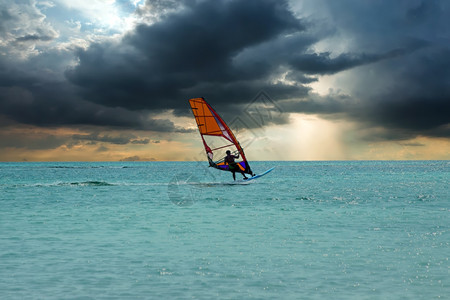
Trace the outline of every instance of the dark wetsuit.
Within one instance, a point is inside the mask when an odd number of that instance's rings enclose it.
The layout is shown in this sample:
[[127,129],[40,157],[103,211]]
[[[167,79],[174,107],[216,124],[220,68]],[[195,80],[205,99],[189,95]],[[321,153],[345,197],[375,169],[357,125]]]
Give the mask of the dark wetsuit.
[[246,179],[246,177],[244,173],[239,167],[237,163],[235,162],[235,158],[239,158],[239,154],[238,156],[235,156],[231,154],[230,154],[225,157],[225,163],[228,164],[229,168],[233,175],[233,179],[235,180],[235,172],[240,172]]

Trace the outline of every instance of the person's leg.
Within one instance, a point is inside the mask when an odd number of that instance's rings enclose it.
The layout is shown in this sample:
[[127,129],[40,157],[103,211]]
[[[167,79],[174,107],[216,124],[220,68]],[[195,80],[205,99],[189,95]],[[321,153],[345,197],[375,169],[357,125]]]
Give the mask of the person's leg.
[[232,171],[233,179],[234,180],[236,180],[235,175],[235,170]]

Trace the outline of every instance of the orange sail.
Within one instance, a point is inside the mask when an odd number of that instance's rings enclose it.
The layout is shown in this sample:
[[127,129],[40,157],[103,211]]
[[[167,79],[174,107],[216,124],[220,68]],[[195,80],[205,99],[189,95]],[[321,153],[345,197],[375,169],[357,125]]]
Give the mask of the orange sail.
[[[242,161],[238,163],[239,168],[246,173],[253,174],[248,163],[244,152],[238,141],[231,130],[223,120],[205,100],[204,98],[194,98],[189,100],[190,105],[196,121],[203,142],[210,166],[214,167],[218,169],[228,171],[229,167],[224,161],[224,155],[222,155],[226,149],[234,149],[233,154],[239,154]],[[220,160],[215,160],[215,156],[219,156]],[[214,137],[213,139],[209,139],[208,137]]]

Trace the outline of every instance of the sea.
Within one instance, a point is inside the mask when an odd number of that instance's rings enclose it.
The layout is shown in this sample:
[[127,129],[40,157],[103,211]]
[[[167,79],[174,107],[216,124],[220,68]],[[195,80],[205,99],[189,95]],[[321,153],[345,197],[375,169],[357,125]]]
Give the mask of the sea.
[[271,173],[249,182],[233,182],[231,174],[207,167],[205,162],[36,162],[0,163],[0,299],[450,299],[450,161],[263,161],[250,164],[256,174],[275,166]]

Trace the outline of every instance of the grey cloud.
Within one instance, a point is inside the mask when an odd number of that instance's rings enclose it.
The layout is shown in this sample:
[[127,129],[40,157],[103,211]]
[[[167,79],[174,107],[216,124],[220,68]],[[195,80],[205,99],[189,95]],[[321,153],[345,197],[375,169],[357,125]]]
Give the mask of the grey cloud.
[[[211,98],[220,101],[242,102],[249,99],[247,86],[254,86],[251,97],[263,88],[270,88],[271,84],[267,82],[268,71],[250,78],[233,62],[233,58],[246,48],[277,38],[281,34],[302,30],[303,26],[292,14],[285,3],[276,1],[252,1],[231,1],[227,2],[203,1],[179,13],[170,15],[158,23],[151,25],[140,25],[118,45],[108,44],[99,44],[79,53],[80,64],[67,74],[69,80],[84,89],[83,96],[90,100],[104,105],[121,106],[133,109],[161,109],[186,107],[186,100],[197,93],[213,91]],[[131,51],[124,52],[125,47]],[[246,70],[247,75],[252,70]]]
[[413,147],[422,147],[426,146],[426,144],[420,143],[401,143],[402,146]]
[[165,132],[171,132],[175,131],[186,132],[185,129],[176,127],[170,120],[158,119],[152,119],[147,111],[131,111],[118,107],[105,107],[101,105],[89,102],[77,96],[74,92],[73,87],[66,82],[57,82],[43,79],[31,74],[12,69],[6,69],[3,73],[0,69],[0,114],[19,123],[34,125],[45,127],[63,125],[67,126],[84,125],[89,125],[130,129],[151,130]]
[[23,133],[14,133],[0,132],[0,148],[18,148],[25,149],[34,150],[55,149],[66,143],[66,137],[57,136],[50,134],[46,135],[42,134],[36,134],[32,135]]
[[290,64],[294,69],[299,70],[307,74],[322,75],[334,74],[349,69],[362,65],[373,63],[384,59],[393,58],[405,54],[405,51],[401,49],[396,49],[383,54],[353,54],[347,53],[341,54],[335,58],[330,58],[331,53],[330,52],[307,54],[303,54],[293,58],[290,62]]
[[[367,132],[366,139],[379,140],[403,140],[413,138],[417,136],[450,137],[450,52],[449,43],[443,40],[443,36],[450,36],[450,22],[447,16],[450,14],[450,4],[444,1],[384,1],[368,4],[361,1],[343,0],[345,1],[323,1],[319,10],[310,13],[330,22],[329,27],[334,26],[335,32],[329,42],[349,41],[349,48],[356,50],[361,54],[342,53],[332,57],[331,53],[319,53],[301,54],[292,61],[294,66],[303,72],[311,75],[324,74],[332,74],[358,66],[337,81],[348,94],[332,93],[326,96],[310,94],[306,97],[293,97],[284,103],[285,110],[308,113],[319,114],[328,118],[342,118],[357,122]],[[315,9],[319,9],[319,5],[310,5]]]
[[[369,122],[375,125],[380,125],[413,137],[418,135],[450,138],[450,49],[446,49],[439,46],[429,46],[401,60],[395,61],[389,65],[382,64],[375,70],[387,78],[372,81],[373,77],[362,74],[356,80],[357,84],[354,88],[354,94],[361,97],[361,108],[359,112],[352,113],[353,118],[362,122]],[[374,85],[378,88],[365,90],[364,86]]]
[[[285,2],[269,1],[235,1],[225,2],[205,1],[192,3],[185,9],[169,15],[157,23],[150,25],[140,25],[118,44],[108,43],[92,45],[87,51],[82,50],[78,53],[80,64],[66,73],[69,80],[81,88],[83,98],[107,106],[118,106],[133,110],[148,109],[174,109],[176,114],[188,114],[186,99],[196,96],[204,96],[226,113],[232,109],[232,105],[247,103],[262,90],[273,96],[276,100],[307,97],[310,90],[305,84],[316,81],[318,75],[335,73],[359,66],[404,55],[409,50],[401,49],[389,49],[380,54],[344,53],[332,58],[330,53],[310,53],[310,47],[326,36],[313,36],[314,30],[308,28],[295,16]],[[288,80],[295,80],[297,84],[286,84],[275,79],[285,72]]]
[[89,134],[76,134],[71,136],[72,139],[76,141],[85,141],[94,143],[94,144],[98,142],[115,144],[122,145],[129,144],[142,145],[146,145],[150,143],[150,142],[155,143],[160,143],[160,141],[152,141],[148,138],[139,138],[133,134],[128,133],[128,134],[123,133],[118,135],[114,135],[95,133]]
[[136,140],[132,140],[131,143],[134,144],[138,144],[143,145],[148,144],[150,143],[150,139],[134,139]]
[[16,38],[15,41],[18,42],[39,41],[49,41],[55,38],[52,36],[43,34],[39,34],[35,33],[36,34],[29,34],[22,36]]
[[308,75],[302,72],[293,71],[289,71],[284,78],[290,81],[293,81],[298,83],[307,84],[319,81],[317,77]]
[[9,1],[7,0],[0,3],[0,37],[2,41],[0,44],[0,51],[12,57],[17,55],[25,57],[31,54],[37,55],[35,47],[39,42],[47,42],[55,39],[58,35],[57,31],[46,21],[46,17],[36,6],[35,1]]
[[121,161],[128,162],[139,161],[142,159],[138,156],[130,156],[132,157],[127,157],[123,159],[119,160]]
[[144,5],[140,7],[136,10],[136,14],[148,21],[153,22],[157,21],[164,17],[168,14],[173,13],[178,10],[186,4],[189,4],[189,1],[171,0],[146,0]]
[[403,58],[386,63],[371,67],[369,72],[364,68],[354,72],[349,77],[352,83],[344,82],[352,94],[330,93],[326,96],[322,96],[311,94],[300,99],[290,99],[280,103],[285,111],[291,111],[315,114],[320,114],[328,118],[341,118],[358,122],[362,127],[379,128],[375,130],[368,130],[366,139],[379,140],[402,140],[409,139],[419,136],[426,136],[450,138],[450,87],[448,83],[450,79],[450,49],[443,49],[439,47],[426,47]]
[[156,161],[156,159],[154,158],[146,158],[148,157],[141,158],[140,156],[134,155],[136,156],[132,156],[121,159],[120,161],[126,162],[143,161]]
[[103,135],[101,135],[98,133],[92,133],[90,134],[82,135],[78,134],[72,135],[72,139],[77,140],[83,141],[100,142],[104,142],[113,144],[124,145],[136,141],[136,136],[132,134],[121,134],[117,136],[112,136],[107,134]]
[[[281,109],[268,122],[257,124],[252,121],[252,112],[242,121],[256,127],[271,123],[287,123],[290,111],[317,114],[330,118],[348,118],[368,128],[383,128],[378,135],[380,139],[405,139],[419,135],[449,137],[450,53],[448,41],[450,5],[444,1],[381,1],[369,4],[364,1],[303,1],[311,10],[294,12],[295,2],[274,1],[184,1],[180,4],[170,1],[148,1],[138,15],[150,14],[155,7],[157,14],[152,24],[142,23],[120,40],[92,43],[88,49],[76,49],[75,57],[80,62],[63,73],[73,58],[70,52],[45,51],[23,63],[13,62],[0,55],[0,114],[17,122],[42,126],[70,126],[89,125],[101,127],[187,132],[169,120],[151,119],[151,115],[170,109],[177,115],[189,114],[187,98],[205,96],[228,121],[244,114],[256,95],[264,90]],[[11,26],[21,19],[5,5],[0,5],[0,35],[9,39],[3,50],[14,49],[13,40],[23,45],[51,39],[57,33],[45,20],[45,16],[28,1],[23,1],[32,22],[11,36]],[[338,82],[348,94],[334,93],[324,96],[314,94],[308,84],[318,81],[324,75],[342,74],[347,71],[346,79]],[[144,139],[134,143],[151,142]]]
[[102,145],[103,146],[98,147],[96,151],[99,152],[105,152],[109,151],[109,148],[106,147]]

